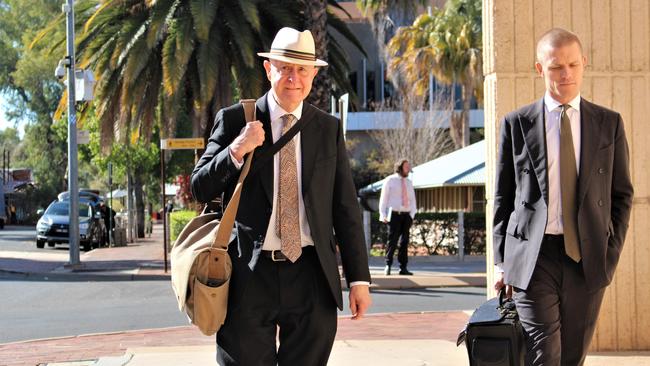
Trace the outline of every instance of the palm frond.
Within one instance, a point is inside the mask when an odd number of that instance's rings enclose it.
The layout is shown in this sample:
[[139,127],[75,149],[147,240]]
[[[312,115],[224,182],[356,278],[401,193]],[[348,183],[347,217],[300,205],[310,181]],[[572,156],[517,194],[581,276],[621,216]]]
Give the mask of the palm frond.
[[189,0],[189,5],[194,24],[197,39],[204,42],[209,39],[210,31],[213,22],[217,15],[217,8],[218,2],[215,0]]
[[253,30],[257,32],[261,31],[261,22],[259,14],[257,1],[253,0],[241,0],[239,3],[242,13],[244,17],[250,24]]

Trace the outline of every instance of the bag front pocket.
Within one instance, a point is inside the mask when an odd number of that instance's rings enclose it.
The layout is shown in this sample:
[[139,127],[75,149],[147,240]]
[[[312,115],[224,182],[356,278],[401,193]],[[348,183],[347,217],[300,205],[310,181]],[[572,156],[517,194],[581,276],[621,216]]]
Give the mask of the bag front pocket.
[[194,304],[192,323],[196,325],[205,335],[210,335],[215,333],[223,324],[225,320],[227,309],[228,299],[229,279],[216,282],[216,283],[209,279],[208,282],[217,286],[210,286],[201,282],[198,278],[195,278],[193,284]]

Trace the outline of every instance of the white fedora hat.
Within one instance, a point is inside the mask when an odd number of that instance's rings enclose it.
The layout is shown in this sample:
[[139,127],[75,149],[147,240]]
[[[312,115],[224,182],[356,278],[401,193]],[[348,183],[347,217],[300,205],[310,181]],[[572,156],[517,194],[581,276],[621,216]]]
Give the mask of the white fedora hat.
[[294,64],[320,66],[328,66],[327,62],[316,58],[315,53],[315,45],[313,37],[309,29],[301,32],[289,27],[283,27],[276,35],[272,43],[270,52],[262,52],[258,53],[259,56]]

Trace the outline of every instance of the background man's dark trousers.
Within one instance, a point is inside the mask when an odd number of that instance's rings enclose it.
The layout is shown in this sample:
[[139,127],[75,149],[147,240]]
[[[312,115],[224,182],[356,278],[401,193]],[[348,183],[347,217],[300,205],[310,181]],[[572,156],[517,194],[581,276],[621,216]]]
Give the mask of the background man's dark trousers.
[[393,211],[391,214],[391,218],[389,224],[389,236],[385,259],[388,269],[386,274],[390,274],[390,267],[392,266],[394,253],[397,248],[398,240],[399,240],[398,260],[402,274],[407,274],[407,273],[409,234],[413,220],[411,217],[409,212],[399,212]]

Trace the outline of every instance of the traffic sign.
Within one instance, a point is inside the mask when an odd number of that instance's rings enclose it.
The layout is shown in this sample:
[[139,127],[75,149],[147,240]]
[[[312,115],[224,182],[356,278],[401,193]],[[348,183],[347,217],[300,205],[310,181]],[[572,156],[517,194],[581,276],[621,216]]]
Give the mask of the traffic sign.
[[174,138],[170,139],[161,139],[161,149],[166,150],[194,149],[203,149],[205,145],[203,138]]

